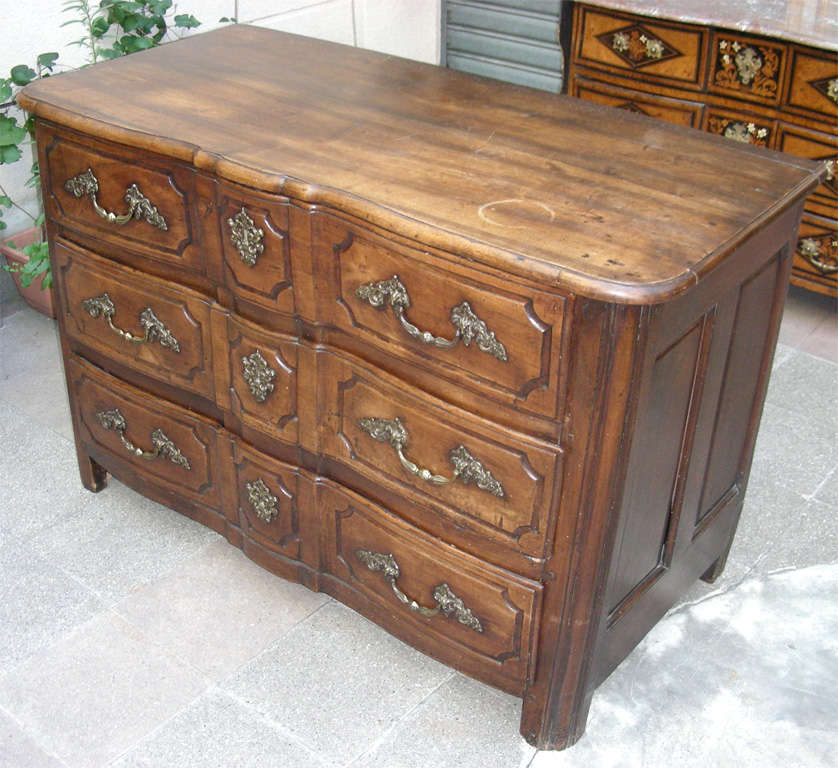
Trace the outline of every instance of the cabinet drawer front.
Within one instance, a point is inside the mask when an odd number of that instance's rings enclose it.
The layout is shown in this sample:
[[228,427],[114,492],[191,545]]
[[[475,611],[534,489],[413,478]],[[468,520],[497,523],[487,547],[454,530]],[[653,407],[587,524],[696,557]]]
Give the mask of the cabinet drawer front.
[[[565,299],[508,283],[492,283],[489,278],[383,237],[354,223],[326,214],[315,214],[312,223],[317,244],[324,323],[341,331],[334,342],[369,360],[382,352],[416,365],[417,384],[456,403],[460,386],[493,399],[476,404],[496,418],[498,402],[548,418],[557,418],[560,350]],[[406,368],[407,378],[415,374]]]
[[779,131],[778,149],[797,156],[820,160],[829,164],[827,179],[811,193],[806,204],[807,211],[832,218],[838,218],[838,138],[827,134],[809,131],[781,123]]
[[793,46],[791,50],[791,68],[785,105],[792,109],[810,111],[829,118],[838,117],[838,56],[835,52],[817,51],[811,49]]
[[117,362],[152,378],[209,397],[213,394],[210,304],[190,289],[180,288],[101,258],[59,240],[54,245],[56,280],[63,299],[61,305],[69,337]]
[[575,77],[570,87],[570,95],[601,104],[652,117],[688,127],[699,128],[702,121],[703,108],[702,104],[647,94],[639,91],[607,85],[585,78]]
[[723,136],[732,140],[769,148],[775,148],[777,139],[777,121],[743,112],[727,110],[707,106],[705,113],[705,120],[704,129],[711,133]]
[[838,222],[809,215],[804,215],[800,227],[797,246],[793,263],[794,275],[815,283],[826,288],[838,289]]
[[203,258],[193,243],[194,236],[190,213],[194,184],[194,171],[177,164],[105,145],[88,146],[77,143],[62,135],[45,131],[42,139],[46,147],[48,190],[46,205],[48,213],[63,225],[119,247],[126,247],[155,259],[195,271],[204,272]]
[[[318,379],[326,390],[322,395],[323,409],[321,450],[368,479],[402,497],[403,513],[426,529],[435,529],[448,540],[477,551],[484,540],[536,559],[542,557],[551,502],[560,477],[560,453],[447,405],[388,376],[326,351],[318,357]],[[477,536],[478,545],[464,539],[465,535]]]
[[291,338],[279,334],[265,331],[237,317],[227,315],[225,323],[225,339],[217,348],[218,352],[225,355],[224,380],[219,386],[219,391],[229,395],[231,409],[244,425],[285,443],[295,445],[299,439],[298,418],[298,391],[297,376],[299,347]]
[[276,311],[293,314],[294,304],[288,233],[289,223],[288,199],[258,193],[221,183],[218,188],[218,221],[223,259],[225,280],[237,298]]
[[355,494],[326,482],[321,485],[319,505],[326,519],[326,567],[329,572],[377,606],[373,618],[395,633],[422,637],[419,646],[428,653],[479,674],[481,678],[509,690],[518,690],[535,670],[529,669],[540,601],[541,585],[487,564],[427,536]]
[[[154,484],[195,500],[213,509],[220,509],[220,496],[217,484],[217,426],[212,422],[156,397],[152,397],[103,372],[90,364],[72,357],[67,360],[68,386],[77,411],[77,436],[83,446],[95,457],[104,452]],[[109,468],[112,462],[106,460],[104,465]]]
[[736,33],[721,30],[713,32],[711,39],[711,67],[709,91],[771,105],[779,104],[788,58],[788,49],[783,43],[750,37]]
[[575,61],[580,64],[602,68],[632,77],[641,72],[644,79],[696,89],[702,88],[707,31],[702,28],[668,23],[645,17],[635,16],[577,5]]
[[[237,520],[246,536],[260,544],[287,557],[297,560],[301,558],[301,517],[314,514],[314,509],[306,509],[306,505],[300,501],[303,480],[297,469],[267,456],[236,441],[233,451],[235,473],[237,508]],[[317,525],[312,524],[307,526],[316,538]]]

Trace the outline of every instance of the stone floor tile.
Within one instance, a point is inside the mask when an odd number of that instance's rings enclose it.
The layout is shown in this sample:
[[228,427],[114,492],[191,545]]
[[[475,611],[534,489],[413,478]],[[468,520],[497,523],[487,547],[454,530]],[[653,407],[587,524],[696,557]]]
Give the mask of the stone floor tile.
[[[786,535],[778,537],[767,551],[765,558],[761,565],[764,573],[789,568],[801,568],[819,564],[838,563],[838,505],[826,504],[812,498],[795,514],[793,524]],[[838,658],[835,664],[838,668]]]
[[782,343],[777,343],[772,364],[772,372],[776,370],[787,362],[790,358],[794,356],[795,348]]
[[796,286],[790,286],[787,297],[779,334],[779,341],[785,344],[797,347],[817,329],[830,315],[836,311],[836,301],[826,296],[812,293]]
[[278,722],[319,754],[326,764],[345,765],[366,750],[397,721],[411,710],[454,673],[449,669],[396,639],[344,606],[331,602],[292,629],[271,648],[220,685],[244,703]]
[[56,321],[27,308],[5,317],[0,338],[0,382],[5,382],[10,376],[29,373],[36,381],[44,371],[61,370],[61,353]]
[[815,498],[825,504],[831,505],[834,508],[838,509],[838,464],[820,485],[815,494]]
[[816,491],[829,471],[838,463],[838,435],[834,426],[824,421],[818,413],[801,413],[773,403],[766,402],[756,444],[751,478],[771,480],[807,497]]
[[823,320],[800,344],[800,349],[808,353],[838,364],[838,315],[834,310],[831,315]]
[[519,734],[522,700],[458,674],[447,681],[405,717],[360,758],[351,764],[351,768],[441,768],[485,768],[492,766],[507,768],[526,768],[535,752]]
[[149,737],[110,765],[109,768],[230,768],[327,768],[316,755],[266,717],[236,701],[218,689],[212,689],[191,704]]
[[37,376],[37,386],[32,386],[33,375],[28,372],[14,374],[5,380],[0,398],[6,402],[18,408],[42,428],[50,429],[68,441],[73,441],[73,431],[64,374],[59,360],[55,366],[41,372]]
[[133,591],[157,579],[219,537],[215,532],[178,513],[139,495],[111,477],[107,489],[95,494],[88,492],[75,505],[71,516],[41,532],[31,540],[32,545],[43,558],[67,571],[97,594],[109,605],[120,601]]
[[17,722],[6,713],[0,710],[0,765],[4,768],[67,768],[66,764],[43,751],[33,740],[30,736],[23,731]]
[[106,765],[167,720],[206,689],[207,681],[188,664],[170,656],[135,628],[106,611],[16,669],[0,681],[0,704],[45,751],[58,757],[73,768],[92,768]]
[[0,446],[8,447],[0,452],[0,543],[10,537],[24,540],[34,533],[69,516],[74,504],[81,502],[89,493],[83,489],[79,481],[78,468],[73,445],[0,398]]
[[574,746],[562,752],[539,752],[531,763],[532,768],[631,768],[734,766],[745,768],[831,768],[838,753],[838,699],[833,695],[838,683],[838,565],[809,568],[749,580],[663,619],[594,694],[585,736]]
[[63,571],[39,557],[24,542],[12,541],[0,547],[0,673],[7,673],[19,664],[36,655],[62,635],[85,622],[105,608],[97,596]]
[[[826,425],[831,425],[838,435],[838,408],[835,401],[835,391],[838,384],[838,364],[829,361],[798,350],[792,350],[791,354],[779,368],[772,373],[767,394],[767,402],[804,415],[815,415]],[[835,337],[838,345],[838,330]]]
[[329,600],[328,596],[312,592],[306,588],[277,577],[256,565],[224,539],[219,539],[157,581],[135,592],[115,607],[114,611],[165,646],[172,653],[185,658],[213,679],[226,676],[262,651],[292,627]]

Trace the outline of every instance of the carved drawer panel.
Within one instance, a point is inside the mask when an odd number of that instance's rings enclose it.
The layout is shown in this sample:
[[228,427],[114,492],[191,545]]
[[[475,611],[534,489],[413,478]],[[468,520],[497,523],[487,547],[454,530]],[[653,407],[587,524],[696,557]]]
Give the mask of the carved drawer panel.
[[316,515],[310,487],[297,468],[280,462],[236,441],[233,450],[235,476],[237,520],[245,536],[259,544],[288,558],[299,560],[303,557],[302,538],[304,529],[309,532],[309,537],[316,546],[318,524],[305,516]]
[[781,123],[777,149],[797,156],[820,160],[828,164],[828,174],[826,180],[811,193],[806,204],[806,210],[816,214],[838,219],[838,138],[827,134],[810,131]]
[[653,117],[673,123],[695,128],[700,128],[704,108],[702,104],[644,93],[640,91],[608,85],[592,80],[575,76],[569,88],[570,95],[601,104]]
[[69,338],[117,362],[152,378],[211,398],[213,394],[212,347],[209,303],[194,291],[173,286],[155,278],[98,257],[58,239],[53,246],[57,286],[62,298],[61,305]]
[[294,304],[288,233],[289,215],[287,199],[220,183],[217,192],[218,223],[224,266],[224,279],[237,299],[276,311],[293,314]]
[[543,557],[549,517],[560,478],[561,453],[509,430],[499,431],[494,425],[428,396],[379,371],[374,370],[324,350],[318,357],[318,380],[321,384],[321,452],[340,461],[348,468],[400,497],[397,510],[425,528],[464,548],[486,553],[492,544],[495,551],[516,552],[515,568],[520,570],[524,561]]
[[576,18],[577,27],[574,37],[576,43],[573,53],[575,62],[616,72],[632,77],[641,72],[644,79],[690,88],[699,89],[703,84],[707,31],[701,28],[674,24],[581,5]]
[[711,133],[723,136],[732,140],[750,144],[762,147],[775,148],[777,139],[777,121],[748,113],[722,109],[708,105],[705,114],[704,129]]
[[[429,391],[496,419],[500,403],[545,418],[557,418],[559,405],[559,369],[565,299],[508,282],[498,282],[455,263],[412,248],[394,239],[389,239],[349,221],[325,214],[314,214],[312,224],[321,274],[328,276],[319,288],[323,324],[341,331],[332,336],[335,344],[393,370],[393,357],[412,364],[414,368],[399,366],[400,374]],[[464,388],[479,396],[465,402]]]
[[223,339],[216,349],[225,359],[219,362],[219,396],[223,407],[229,408],[243,426],[257,430],[272,438],[294,445],[299,440],[298,417],[298,360],[299,348],[292,338],[264,330],[235,316],[227,315],[223,322]]
[[814,289],[825,292],[829,289],[835,290],[838,286],[838,222],[809,215],[804,215],[799,232],[797,246],[793,263],[793,272],[796,277]]
[[426,535],[354,493],[325,482],[320,487],[319,506],[325,517],[326,569],[366,600],[353,605],[392,632],[414,638],[413,643],[429,654],[443,660],[456,659],[460,668],[509,691],[518,691],[535,670],[529,669],[532,645],[537,635],[537,620],[542,586],[483,562]]
[[798,46],[791,46],[791,64],[789,82],[784,104],[791,109],[811,112],[834,119],[838,116],[838,53],[815,50]]
[[713,31],[710,44],[711,56],[710,78],[708,88],[712,92],[773,105],[779,104],[787,64],[788,52],[786,45],[780,42],[751,37],[723,30]]
[[221,508],[217,479],[220,475],[217,458],[217,426],[209,420],[133,388],[92,365],[77,358],[69,358],[67,362],[68,386],[76,415],[76,435],[84,449],[110,467],[117,461],[127,465],[130,471],[158,486],[184,496],[216,510]]
[[194,202],[194,171],[169,160],[164,161],[107,144],[79,144],[66,136],[43,129],[41,139],[46,159],[45,180],[48,185],[45,203],[48,214],[64,225],[116,247],[127,247],[156,260],[175,264],[179,268],[202,273],[205,269],[204,259],[196,242],[190,210]]

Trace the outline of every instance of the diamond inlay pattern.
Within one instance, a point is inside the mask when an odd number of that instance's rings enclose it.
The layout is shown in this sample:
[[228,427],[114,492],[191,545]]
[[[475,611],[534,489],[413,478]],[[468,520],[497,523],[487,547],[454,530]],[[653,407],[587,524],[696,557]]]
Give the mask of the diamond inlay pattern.
[[606,33],[596,36],[599,41],[634,69],[683,55],[681,52],[646,29],[642,25],[634,24]]

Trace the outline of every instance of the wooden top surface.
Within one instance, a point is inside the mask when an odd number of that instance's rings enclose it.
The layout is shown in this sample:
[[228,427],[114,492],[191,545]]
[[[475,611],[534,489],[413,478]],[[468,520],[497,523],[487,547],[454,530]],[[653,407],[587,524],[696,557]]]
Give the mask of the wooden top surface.
[[186,160],[226,178],[311,202],[334,206],[399,233],[504,270],[593,296],[631,303],[659,302],[692,286],[762,220],[772,216],[812,188],[818,177],[813,163],[625,112],[393,57],[260,28],[235,25],[89,68],[45,79],[26,87],[18,102],[40,117],[120,142]]
[[588,0],[588,4],[650,16],[673,20],[745,31],[831,50],[838,50],[838,0],[651,0]]

